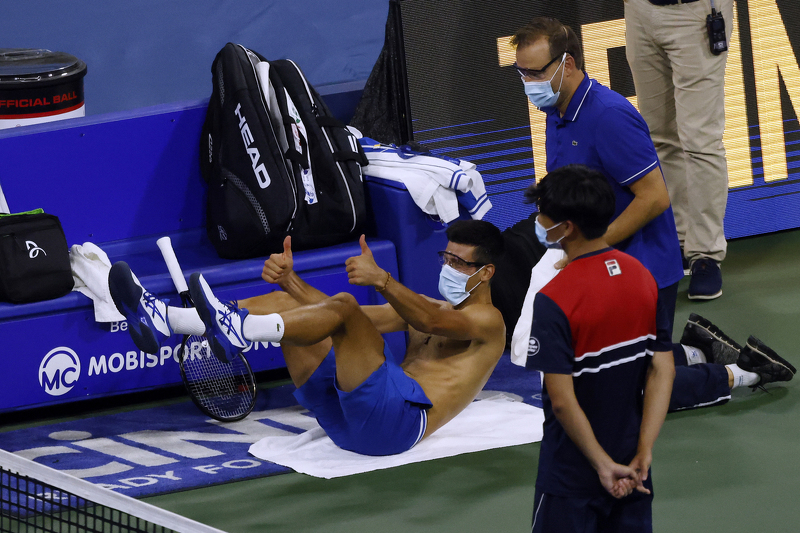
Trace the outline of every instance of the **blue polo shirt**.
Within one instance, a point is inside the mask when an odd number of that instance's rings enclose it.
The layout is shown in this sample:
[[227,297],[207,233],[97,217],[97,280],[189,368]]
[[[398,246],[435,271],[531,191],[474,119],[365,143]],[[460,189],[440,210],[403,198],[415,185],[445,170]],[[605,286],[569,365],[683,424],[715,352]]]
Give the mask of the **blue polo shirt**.
[[[562,118],[555,107],[542,109],[546,112],[546,150],[548,171],[570,164],[582,164],[602,172],[612,186],[616,197],[615,219],[625,210],[634,198],[629,186],[660,165],[646,122],[634,107],[621,95],[585,76],[573,96]],[[614,246],[638,259],[653,275],[659,288],[665,288],[679,281],[683,276],[680,248],[671,207],[627,239]]]

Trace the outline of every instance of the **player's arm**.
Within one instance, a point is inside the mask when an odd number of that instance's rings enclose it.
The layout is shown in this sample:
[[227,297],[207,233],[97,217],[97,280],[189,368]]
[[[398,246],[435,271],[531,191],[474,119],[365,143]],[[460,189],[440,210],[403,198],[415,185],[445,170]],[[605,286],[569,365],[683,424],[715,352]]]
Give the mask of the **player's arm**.
[[291,237],[287,236],[284,240],[282,253],[271,254],[264,264],[262,271],[262,278],[269,283],[275,284],[301,304],[305,305],[317,303],[328,298],[326,294],[313,287],[300,278],[293,269],[293,254],[291,248]]
[[460,311],[444,306],[439,302],[416,293],[389,276],[387,272],[377,265],[362,235],[360,241],[362,249],[362,255],[349,258],[346,263],[350,283],[376,287],[404,322],[419,331],[461,340],[467,340],[487,338],[504,325],[499,311],[490,306],[476,306]]
[[[397,312],[389,303],[381,305],[362,305],[360,309],[369,317],[373,324],[380,333],[388,333],[402,331],[408,331],[409,325]],[[448,309],[453,309],[449,303],[431,298],[425,295],[420,295],[425,299],[440,307]]]
[[589,421],[575,396],[573,378],[571,374],[544,373],[544,383],[552,405],[553,413],[569,437],[579,449],[597,472],[603,486],[613,497],[620,498],[630,493],[632,485],[626,480],[636,480],[636,474],[632,468],[616,463],[605,451],[597,440]]
[[656,164],[655,167],[641,178],[627,186],[634,195],[633,199],[626,209],[609,225],[605,238],[609,245],[614,245],[628,238],[667,209],[670,205],[669,195],[660,168]]
[[[630,466],[639,474],[641,481],[646,480],[652,460],[652,450],[666,416],[670,400],[675,373],[674,359],[672,352],[655,352],[647,372],[644,392],[643,415],[636,455]],[[637,487],[638,491],[646,492],[640,482]]]
[[362,305],[361,309],[371,321],[380,334],[388,333],[408,330],[408,324],[389,303],[381,305]]
[[477,305],[468,307],[459,311],[435,303],[410,290],[395,280],[391,280],[386,288],[382,293],[396,311],[411,327],[421,332],[459,340],[487,339],[495,335],[499,331],[504,332],[505,328],[501,314],[494,307],[487,305]]

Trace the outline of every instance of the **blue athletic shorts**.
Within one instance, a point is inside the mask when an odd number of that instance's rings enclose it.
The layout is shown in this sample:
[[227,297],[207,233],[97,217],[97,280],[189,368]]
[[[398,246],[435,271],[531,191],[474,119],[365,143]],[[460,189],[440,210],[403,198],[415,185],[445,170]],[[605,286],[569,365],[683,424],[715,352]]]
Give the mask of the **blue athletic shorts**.
[[427,422],[427,411],[432,405],[419,384],[404,373],[385,345],[384,352],[387,361],[351,392],[340,391],[336,382],[336,360],[332,349],[307,382],[295,391],[294,395],[298,402],[313,413],[321,426],[338,447],[365,455],[388,455],[400,453],[413,447],[424,435]]
[[609,495],[589,498],[562,497],[542,492],[536,489],[534,501],[532,533],[558,532],[563,533],[652,533],[652,496],[635,491],[627,497],[618,500]]

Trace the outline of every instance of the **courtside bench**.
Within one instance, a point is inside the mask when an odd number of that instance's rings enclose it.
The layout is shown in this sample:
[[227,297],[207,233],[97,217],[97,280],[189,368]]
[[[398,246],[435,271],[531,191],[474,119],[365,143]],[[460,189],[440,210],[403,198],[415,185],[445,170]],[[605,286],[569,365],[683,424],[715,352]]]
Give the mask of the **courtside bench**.
[[[180,302],[154,241],[169,234],[184,272],[202,271],[221,299],[239,299],[272,290],[260,277],[264,258],[236,261],[220,259],[204,235],[204,212],[206,188],[198,169],[199,136],[207,104],[204,100],[31,126],[17,130],[0,130],[0,181],[12,213],[41,208],[60,217],[69,245],[92,242],[100,246],[112,261],[126,260],[145,286],[154,293]],[[58,299],[22,305],[0,303],[0,336],[3,355],[3,370],[0,374],[0,413],[151,389],[181,383],[175,350],[181,342],[178,336],[156,356],[138,352],[127,333],[125,323],[95,323],[91,300],[75,292]],[[373,289],[348,284],[343,261],[361,251],[356,242],[295,254],[295,268],[305,279],[328,294],[351,291],[362,304],[383,302]],[[257,344],[247,357],[256,372],[285,366],[279,348]],[[368,240],[378,263],[400,280],[395,243],[374,237]],[[408,221],[385,219],[369,224],[373,236],[382,228],[408,225]],[[405,337],[394,333],[387,338],[392,350],[405,351]]]

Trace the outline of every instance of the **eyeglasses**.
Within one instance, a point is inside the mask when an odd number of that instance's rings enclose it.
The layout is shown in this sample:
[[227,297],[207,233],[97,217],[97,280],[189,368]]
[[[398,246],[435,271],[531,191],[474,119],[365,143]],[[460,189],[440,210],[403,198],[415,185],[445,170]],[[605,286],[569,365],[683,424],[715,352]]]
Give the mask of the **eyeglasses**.
[[[550,65],[551,65],[556,61],[561,59],[565,54],[560,54],[549,61],[543,68],[539,69],[530,69],[521,67],[514,61],[513,66],[518,72],[522,77],[531,78],[541,78]],[[569,54],[569,51],[564,53]]]
[[467,261],[460,257],[448,251],[439,251],[438,254],[440,265],[448,265],[458,270],[463,270],[470,267],[477,268],[485,266],[485,263]]

